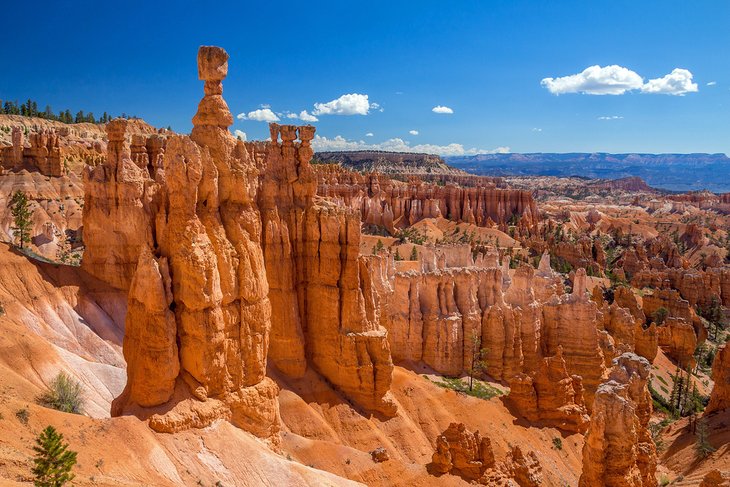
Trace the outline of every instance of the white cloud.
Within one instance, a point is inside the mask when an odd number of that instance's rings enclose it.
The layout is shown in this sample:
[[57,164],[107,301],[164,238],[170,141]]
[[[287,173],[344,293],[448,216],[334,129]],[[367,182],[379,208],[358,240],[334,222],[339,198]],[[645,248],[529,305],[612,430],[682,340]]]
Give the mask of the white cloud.
[[714,86],[718,83],[715,81],[711,81],[707,83],[706,82],[706,86]]
[[370,105],[370,109],[379,111],[380,112],[384,112],[384,108],[382,107],[377,103],[371,103]]
[[312,115],[305,110],[302,110],[299,114],[291,112],[287,112],[285,116],[290,119],[300,119],[305,122],[317,122],[318,118]]
[[364,135],[367,137],[372,137],[375,135],[371,132],[369,132]]
[[410,130],[409,133],[410,135],[414,135],[414,136],[419,134],[420,133],[416,130]]
[[300,111],[299,117],[302,121],[309,122],[317,122],[318,118],[312,115],[305,110],[304,109],[301,113]]
[[616,65],[611,65],[603,67],[596,65],[584,69],[581,73],[557,78],[544,78],[540,84],[545,87],[553,94],[579,93],[595,95],[620,95],[628,91],[641,88],[643,84],[643,78],[635,72],[627,68]]
[[367,115],[370,109],[380,109],[379,105],[375,103],[371,105],[367,95],[354,93],[352,94],[346,94],[334,100],[324,103],[315,103],[312,115]]
[[601,116],[597,117],[597,120],[617,120],[625,118],[622,116],[612,115],[614,116]]
[[235,130],[234,133],[235,137],[241,139],[242,141],[246,141],[247,139],[247,134],[244,132],[240,130]]
[[268,108],[264,108],[262,109],[258,109],[247,113],[241,113],[237,115],[237,118],[241,120],[249,120],[271,122],[276,122],[280,120],[278,116],[272,111]]
[[661,78],[651,79],[645,83],[641,76],[628,68],[616,65],[611,65],[603,67],[596,65],[589,67],[577,74],[555,78],[544,78],[540,84],[554,94],[578,93],[594,95],[621,95],[634,90],[639,90],[643,93],[656,94],[684,95],[685,93],[698,91],[697,84],[692,82],[692,73],[686,69],[676,68],[669,74]]
[[531,129],[533,130],[531,131],[536,132],[542,132],[543,129],[541,128],[535,127]]
[[652,79],[642,86],[641,90],[643,93],[675,95],[682,96],[686,93],[698,91],[698,85],[692,82],[693,74],[688,70],[680,68],[676,68],[669,74],[661,78]]
[[343,151],[366,150],[376,150],[396,152],[413,152],[435,154],[445,156],[464,155],[486,153],[507,153],[510,151],[509,147],[501,147],[491,150],[476,149],[476,148],[465,149],[463,145],[455,143],[442,146],[431,144],[420,144],[411,146],[408,142],[398,138],[389,139],[380,143],[370,144],[361,140],[359,141],[349,140],[339,135],[333,138],[327,138],[316,134],[311,146],[317,151]]
[[446,106],[438,105],[432,108],[432,112],[439,114],[454,114],[453,109],[450,108]]

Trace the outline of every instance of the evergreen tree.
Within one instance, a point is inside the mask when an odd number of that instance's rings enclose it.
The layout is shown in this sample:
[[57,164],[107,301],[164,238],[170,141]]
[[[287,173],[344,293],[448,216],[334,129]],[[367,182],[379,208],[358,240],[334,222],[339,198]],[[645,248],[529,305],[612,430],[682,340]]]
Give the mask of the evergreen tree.
[[17,190],[12,196],[8,205],[10,207],[12,215],[14,219],[14,225],[13,229],[17,231],[19,239],[19,245],[21,249],[24,247],[24,243],[30,242],[30,230],[32,222],[31,219],[32,213],[29,207],[27,196],[24,192]]
[[709,436],[706,421],[704,418],[697,421],[696,430],[696,437],[695,450],[700,458],[705,458],[714,452],[715,452],[715,448],[710,444],[708,436]]
[[36,453],[32,472],[35,476],[34,486],[39,487],[60,487],[72,480],[75,476],[71,471],[76,462],[77,453],[73,451],[68,450],[68,444],[63,442],[63,435],[57,432],[54,427],[49,425],[43,431],[36,440],[37,445],[32,448]]
[[410,260],[418,260],[418,254],[417,250],[415,246],[413,246],[412,249],[409,259]]
[[85,121],[85,118],[84,113],[81,109],[76,115],[74,121],[74,123],[81,123]]

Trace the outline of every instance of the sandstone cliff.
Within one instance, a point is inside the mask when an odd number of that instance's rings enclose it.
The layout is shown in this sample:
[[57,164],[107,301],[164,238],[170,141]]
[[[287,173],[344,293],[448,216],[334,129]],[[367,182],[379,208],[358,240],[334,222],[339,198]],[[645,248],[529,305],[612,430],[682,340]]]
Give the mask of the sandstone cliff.
[[340,207],[325,199],[315,197],[316,179],[309,163],[312,156],[311,142],[315,127],[280,126],[271,123],[271,144],[266,153],[260,184],[259,206],[262,212],[263,226],[262,244],[266,262],[266,274],[270,285],[273,307],[271,357],[281,371],[293,377],[301,377],[309,363],[349,398],[365,409],[395,414],[395,406],[387,395],[390,385],[393,364],[385,330],[380,325],[373,302],[373,295],[365,264],[359,256],[360,238],[360,215],[350,209]]

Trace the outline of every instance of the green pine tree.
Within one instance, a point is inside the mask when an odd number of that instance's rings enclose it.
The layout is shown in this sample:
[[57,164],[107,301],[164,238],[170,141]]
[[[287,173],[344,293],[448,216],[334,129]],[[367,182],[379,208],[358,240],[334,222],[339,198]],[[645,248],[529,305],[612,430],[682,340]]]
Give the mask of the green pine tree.
[[17,190],[12,196],[9,202],[8,206],[11,210],[12,215],[14,219],[14,225],[13,229],[16,230],[19,240],[19,245],[21,249],[24,247],[24,243],[30,242],[30,232],[32,223],[31,219],[32,213],[29,207],[27,196],[23,191]]
[[77,453],[73,451],[68,450],[68,444],[63,442],[63,435],[57,432],[54,427],[50,425],[43,430],[36,440],[37,445],[32,448],[36,453],[34,460],[34,465],[32,472],[35,476],[34,486],[39,487],[60,487],[72,480],[75,476],[71,471],[76,462]]
[[409,260],[413,261],[414,260],[418,260],[418,254],[417,250],[415,246],[413,246],[412,249],[409,259]]

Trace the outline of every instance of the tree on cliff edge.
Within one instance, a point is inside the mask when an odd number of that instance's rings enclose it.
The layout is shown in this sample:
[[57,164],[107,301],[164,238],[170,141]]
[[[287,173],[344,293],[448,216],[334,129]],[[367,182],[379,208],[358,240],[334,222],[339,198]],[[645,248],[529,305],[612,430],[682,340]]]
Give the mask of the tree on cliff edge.
[[24,248],[24,243],[30,242],[30,228],[32,223],[31,220],[32,213],[29,207],[27,196],[24,192],[17,190],[12,196],[9,202],[8,206],[11,210],[12,215],[14,219],[14,226],[13,228],[17,233],[20,249]]
[[36,440],[37,445],[32,448],[36,453],[34,460],[34,465],[32,472],[35,476],[34,485],[37,487],[60,487],[72,480],[75,476],[71,471],[76,462],[77,453],[73,451],[68,450],[68,444],[63,442],[63,435],[57,432],[54,427],[49,425],[44,429]]
[[473,383],[474,377],[480,375],[487,367],[487,363],[484,359],[487,353],[487,350],[481,347],[481,336],[475,331],[473,331],[471,339],[471,358],[466,371],[469,378],[469,391],[473,390]]

